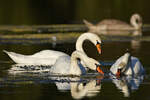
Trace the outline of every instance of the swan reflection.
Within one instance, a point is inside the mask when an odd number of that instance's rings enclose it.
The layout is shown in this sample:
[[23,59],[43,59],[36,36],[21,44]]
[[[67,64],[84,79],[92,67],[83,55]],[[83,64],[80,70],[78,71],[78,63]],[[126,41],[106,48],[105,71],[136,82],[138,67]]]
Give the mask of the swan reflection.
[[111,74],[110,76],[111,76],[112,81],[116,86],[124,95],[124,97],[129,97],[131,92],[138,90],[138,89],[144,78],[144,75],[136,76],[125,76],[118,78],[115,76]]
[[[65,77],[60,78],[62,77],[59,77],[59,80],[70,80],[67,82],[68,81],[64,82],[60,82],[62,81],[56,82],[55,83],[56,85],[58,90],[61,91],[63,91],[70,90],[72,98],[77,99],[81,99],[85,97],[93,97],[95,96],[100,92],[101,88],[101,82],[102,76],[101,79],[91,79],[93,80],[85,79],[87,80],[82,79],[79,77],[72,78],[68,79],[68,77],[64,78]],[[56,78],[52,77],[50,78],[52,78],[56,80]]]
[[114,35],[119,36],[142,36],[142,31],[140,30],[121,30],[117,29],[119,30],[101,30],[100,29],[99,34],[105,35],[116,36]]
[[[46,82],[55,83],[56,86],[58,91],[62,92],[67,91],[67,92],[69,91],[70,92],[73,99],[81,99],[86,97],[90,98],[91,97],[97,96],[101,89],[101,80],[102,80],[104,76],[100,75],[98,75],[94,73],[92,75],[95,75],[91,78],[88,78],[91,76],[91,73],[89,77],[88,75],[80,77],[61,76],[59,75],[49,75],[49,73],[44,73],[47,71],[47,67],[45,65],[45,70],[44,68],[42,73],[42,71],[39,72],[43,66],[42,67],[38,66],[40,67],[35,66],[38,68],[30,69],[26,70],[22,70],[23,67],[23,69],[25,68],[29,68],[25,66],[20,67],[20,64],[15,64],[17,65],[12,65],[14,66],[10,69],[9,70],[9,74],[22,75],[28,76],[28,73],[31,72],[33,73],[36,72],[36,75],[29,76],[30,78],[33,77],[33,81],[35,81],[35,79],[38,79],[38,81]],[[29,67],[31,68],[31,66]]]

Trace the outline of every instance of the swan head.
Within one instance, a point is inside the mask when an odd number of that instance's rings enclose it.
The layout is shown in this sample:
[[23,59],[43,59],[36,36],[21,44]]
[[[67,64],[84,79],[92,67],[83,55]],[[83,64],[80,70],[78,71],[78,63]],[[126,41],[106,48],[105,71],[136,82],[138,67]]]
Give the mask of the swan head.
[[87,40],[90,40],[96,47],[99,54],[101,54],[101,40],[99,36],[93,33],[85,33],[87,36]]
[[96,47],[99,54],[101,54],[101,40],[99,36],[93,33],[88,32],[86,33],[81,34],[79,38],[77,39],[76,46],[76,50],[84,52],[83,47],[82,46],[84,41],[87,40],[88,40],[93,43]]
[[118,67],[117,70],[116,76],[120,77],[122,73],[124,73],[126,70],[129,63],[129,61],[131,58],[131,57],[130,53],[125,53],[122,57],[122,58],[118,66],[116,67]]
[[140,29],[142,26],[142,19],[140,15],[138,14],[133,14],[130,20],[131,25],[135,27],[135,29]]
[[94,70],[95,70],[101,74],[104,75],[104,73],[101,68],[101,64],[99,62],[92,58],[89,58],[88,62],[87,60],[88,64],[86,66],[91,69]]

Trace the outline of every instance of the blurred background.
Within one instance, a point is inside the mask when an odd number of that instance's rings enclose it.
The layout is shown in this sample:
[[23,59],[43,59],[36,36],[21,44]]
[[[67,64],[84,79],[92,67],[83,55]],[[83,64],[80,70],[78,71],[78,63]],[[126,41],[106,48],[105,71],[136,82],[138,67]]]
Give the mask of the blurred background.
[[149,7],[150,1],[148,0],[0,0],[0,25],[38,25],[59,24],[78,24],[83,23],[82,20],[85,19],[95,23],[102,20],[102,19],[109,18],[113,18],[122,20],[128,22],[130,18],[133,13],[138,13],[142,16],[144,24],[150,23],[150,5]]

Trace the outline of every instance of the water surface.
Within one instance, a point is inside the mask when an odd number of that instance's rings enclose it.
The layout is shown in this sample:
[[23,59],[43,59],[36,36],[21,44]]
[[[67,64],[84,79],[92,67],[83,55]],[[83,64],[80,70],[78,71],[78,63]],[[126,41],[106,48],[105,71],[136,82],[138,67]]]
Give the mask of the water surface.
[[[109,64],[114,62],[118,58],[128,51],[134,56],[138,57],[144,67],[146,71],[146,75],[144,76],[132,78],[131,77],[127,77],[119,79],[112,78],[108,74],[104,77],[94,72],[90,72],[86,75],[79,77],[63,77],[59,76],[51,75],[47,72],[35,73],[29,72],[14,74],[9,73],[9,68],[10,70],[13,64],[14,64],[8,56],[2,52],[3,49],[20,53],[25,54],[32,54],[41,50],[48,49],[58,50],[66,53],[70,55],[75,49],[75,43],[60,43],[55,45],[51,44],[17,44],[0,44],[0,82],[0,99],[3,100],[16,99],[14,100],[20,99],[24,100],[29,99],[35,100],[40,99],[38,100],[49,99],[61,100],[82,99],[88,99],[97,100],[99,99],[104,100],[108,99],[115,100],[115,99],[120,100],[124,100],[128,99],[135,100],[142,100],[140,99],[148,100],[150,97],[148,91],[150,88],[150,67],[149,69],[150,64],[149,60],[150,52],[149,54],[150,48],[150,42],[138,41],[132,40],[134,41],[123,41],[121,42],[117,41],[111,42],[113,41],[104,41],[102,45],[102,54],[100,57],[98,54],[95,47],[88,41],[83,44],[83,46],[88,55],[88,56],[92,57],[96,59],[104,64]],[[103,66],[103,69],[109,72],[110,66]]]

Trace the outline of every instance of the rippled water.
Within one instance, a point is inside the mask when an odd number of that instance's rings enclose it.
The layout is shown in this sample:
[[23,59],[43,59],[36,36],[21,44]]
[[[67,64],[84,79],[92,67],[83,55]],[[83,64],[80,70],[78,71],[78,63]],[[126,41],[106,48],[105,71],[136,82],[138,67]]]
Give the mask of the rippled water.
[[48,49],[58,50],[66,53],[70,55],[75,49],[75,43],[60,43],[55,45],[51,44],[21,44],[23,45],[17,44],[0,44],[0,91],[0,100],[8,100],[12,99],[19,100],[25,100],[29,99],[36,100],[52,99],[57,100],[82,99],[103,100],[124,100],[128,99],[135,100],[149,100],[150,96],[148,91],[150,88],[150,61],[149,59],[150,55],[149,50],[150,52],[150,42],[143,42],[132,40],[134,41],[130,41],[118,42],[120,41],[112,42],[104,41],[102,47],[102,54],[100,57],[97,53],[96,50],[92,44],[87,41],[84,45],[84,48],[88,55],[89,56],[94,58],[100,61],[104,65],[108,65],[102,67],[108,74],[110,66],[113,62],[127,51],[129,51],[133,56],[138,57],[145,68],[146,72],[145,76],[140,76],[132,78],[133,77],[125,77],[117,79],[107,74],[103,77],[97,73],[91,71],[86,75],[79,77],[71,77],[51,75],[47,72],[37,72],[33,73],[31,72],[17,73],[16,74],[8,72],[12,67],[13,63],[7,55],[2,52],[3,49],[20,53],[25,54],[32,54],[41,50]]

